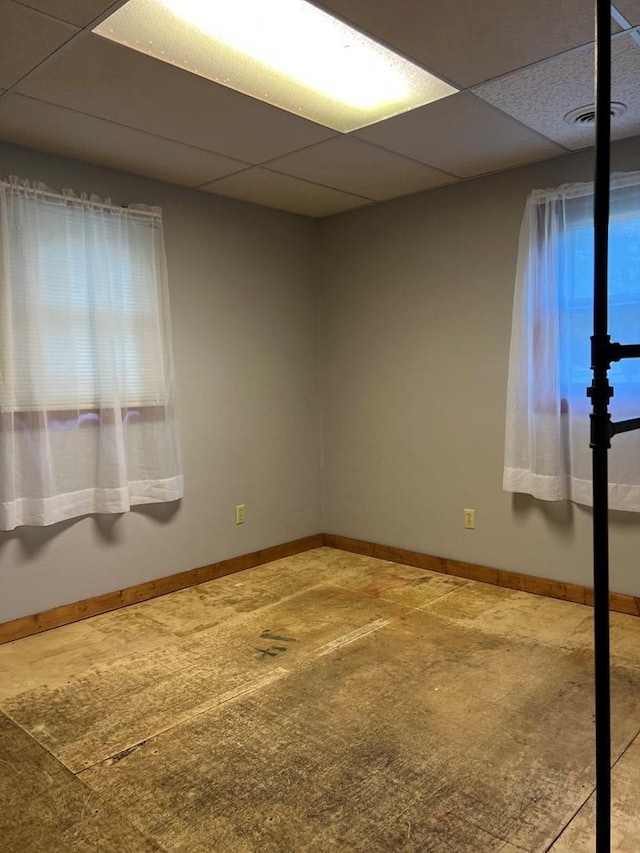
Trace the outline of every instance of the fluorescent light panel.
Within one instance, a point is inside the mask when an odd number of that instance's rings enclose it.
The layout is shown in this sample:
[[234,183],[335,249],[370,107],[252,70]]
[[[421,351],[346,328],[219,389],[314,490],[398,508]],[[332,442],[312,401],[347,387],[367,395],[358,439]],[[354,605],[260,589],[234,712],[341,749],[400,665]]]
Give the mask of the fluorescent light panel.
[[167,0],[131,0],[95,28],[94,32],[101,36],[338,131],[350,132],[457,92],[448,84],[304,0]]

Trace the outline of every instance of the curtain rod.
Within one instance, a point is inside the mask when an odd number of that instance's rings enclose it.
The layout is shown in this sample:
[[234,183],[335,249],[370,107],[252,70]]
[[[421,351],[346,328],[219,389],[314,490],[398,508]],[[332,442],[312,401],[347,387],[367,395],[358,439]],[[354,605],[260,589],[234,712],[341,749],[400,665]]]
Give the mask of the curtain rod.
[[11,189],[15,188],[23,190],[27,193],[37,193],[47,198],[82,204],[88,206],[90,205],[99,207],[105,210],[111,210],[121,212],[129,212],[154,218],[161,218],[161,213],[159,210],[139,208],[134,205],[130,206],[116,205],[100,201],[96,201],[89,197],[83,198],[72,194],[56,193],[48,189],[44,190],[40,189],[36,186],[26,186],[9,182],[10,181],[0,180],[0,186]]
[[[530,198],[537,203],[543,204],[550,197],[555,195],[573,198],[588,198],[594,194],[595,182],[574,182],[563,184],[557,187],[533,189],[530,193]],[[611,173],[610,187],[612,191],[621,191],[627,189],[633,189],[640,186],[640,170],[630,172],[623,172]]]

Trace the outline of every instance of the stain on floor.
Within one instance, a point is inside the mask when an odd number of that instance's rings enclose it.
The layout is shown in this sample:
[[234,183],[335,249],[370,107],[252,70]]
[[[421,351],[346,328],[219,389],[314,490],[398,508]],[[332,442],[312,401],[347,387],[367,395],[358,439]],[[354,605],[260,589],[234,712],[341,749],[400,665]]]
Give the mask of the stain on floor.
[[[333,638],[382,616],[388,618],[405,610],[389,602],[372,599],[350,591],[324,585],[311,588],[254,612],[238,615],[223,623],[142,653],[137,652],[132,641],[129,655],[84,671],[53,688],[43,686],[6,699],[1,707],[17,722],[71,770],[77,772],[180,723],[218,704],[226,704],[236,695],[241,695],[256,682],[261,683],[269,667],[296,667],[314,657],[315,649]],[[266,623],[274,634],[298,638],[296,643],[261,643],[259,637]]]
[[372,581],[365,586],[361,591],[363,594],[373,596],[378,596],[383,592],[390,589],[399,588],[408,586],[411,582],[409,579],[394,577],[384,577]]
[[[444,625],[420,612],[391,623],[282,680],[223,711],[215,709],[154,740],[113,767],[98,765],[79,777],[123,810],[151,837],[166,849],[219,850],[252,849],[270,851],[325,850],[427,850],[435,853],[494,850],[506,842],[526,850],[545,850],[589,795],[592,771],[591,714],[588,705],[590,666],[585,654],[520,643],[511,644],[512,678],[503,677],[504,659],[500,640],[462,628]],[[615,673],[615,748],[621,751],[640,724],[640,681]],[[168,813],[176,816],[168,828],[163,817]]]
[[[336,851],[426,853],[591,853],[593,769],[592,672],[588,608],[466,582],[331,549],[319,549],[224,579],[221,593],[212,581],[188,596],[171,595],[82,623],[84,635],[95,643],[83,658],[78,626],[54,630],[27,647],[28,640],[0,648],[0,669],[8,673],[11,690],[0,703],[0,796],[20,797],[29,816],[24,821],[3,835],[11,840],[7,852],[76,850],[188,851],[192,853],[287,853]],[[640,668],[635,653],[640,619],[616,616],[614,634],[619,652],[612,673],[614,789],[614,851],[630,853],[640,830],[637,736],[640,731]],[[46,759],[55,769],[43,792],[31,781],[13,794],[13,763],[21,754],[31,768]],[[75,848],[67,846],[78,790],[97,804],[105,823],[89,817]],[[56,818],[49,801],[59,788],[65,812]],[[55,666],[72,667],[77,669],[64,681],[55,678]],[[11,733],[12,757],[7,764],[5,729]],[[117,643],[120,628],[127,636],[126,655]]]

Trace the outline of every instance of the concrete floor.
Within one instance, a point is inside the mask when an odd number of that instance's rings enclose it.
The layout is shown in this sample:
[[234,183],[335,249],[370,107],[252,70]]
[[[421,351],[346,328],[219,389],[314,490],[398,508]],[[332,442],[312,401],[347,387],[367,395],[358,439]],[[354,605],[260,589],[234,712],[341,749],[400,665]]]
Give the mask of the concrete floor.
[[[0,647],[0,849],[5,853],[143,853],[161,851],[216,853],[361,851],[365,853],[518,853],[586,853],[593,850],[593,775],[591,609],[323,548]],[[612,614],[613,673],[614,851],[633,853],[640,845],[640,618]]]

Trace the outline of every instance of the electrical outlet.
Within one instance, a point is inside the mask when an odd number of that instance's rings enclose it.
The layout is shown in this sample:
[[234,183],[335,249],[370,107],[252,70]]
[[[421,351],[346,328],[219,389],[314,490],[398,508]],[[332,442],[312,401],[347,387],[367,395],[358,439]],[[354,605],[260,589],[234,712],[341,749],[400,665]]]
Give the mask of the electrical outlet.
[[236,525],[245,523],[245,504],[235,506],[235,513]]
[[467,529],[474,530],[476,526],[475,515],[475,509],[470,509],[466,508],[463,510],[464,516],[464,528]]

